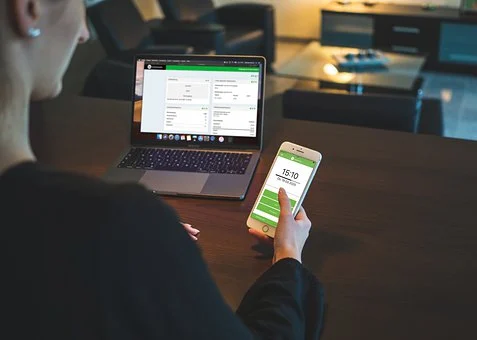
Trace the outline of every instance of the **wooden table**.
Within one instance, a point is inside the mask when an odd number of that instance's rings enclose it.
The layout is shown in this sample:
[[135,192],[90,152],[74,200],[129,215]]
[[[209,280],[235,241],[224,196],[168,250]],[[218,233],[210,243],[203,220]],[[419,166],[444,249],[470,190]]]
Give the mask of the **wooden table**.
[[[211,271],[228,303],[235,308],[250,285],[270,264],[270,259],[264,258],[251,247],[256,243],[247,235],[245,221],[262,184],[278,146],[285,139],[320,150],[325,157],[304,203],[314,226],[304,252],[304,262],[324,283],[328,308],[323,339],[476,339],[477,268],[477,142],[361,128],[281,119],[277,107],[267,106],[266,121],[267,140],[262,159],[245,200],[241,202],[199,199],[166,198],[183,219],[201,229],[200,246]],[[65,97],[36,106],[32,111],[32,142],[40,160],[64,169],[100,176],[127,143],[131,112],[129,103],[74,97]]]

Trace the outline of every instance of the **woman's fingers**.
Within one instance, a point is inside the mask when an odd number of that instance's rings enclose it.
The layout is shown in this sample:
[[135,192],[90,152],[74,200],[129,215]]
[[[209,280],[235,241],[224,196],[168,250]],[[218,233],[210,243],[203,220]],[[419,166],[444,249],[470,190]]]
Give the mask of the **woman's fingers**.
[[251,235],[261,242],[267,244],[273,245],[273,239],[269,237],[261,231],[250,228],[248,230]]
[[192,227],[190,224],[184,223],[181,222],[184,228],[191,237],[192,239],[197,240],[200,233],[201,232],[197,229]]

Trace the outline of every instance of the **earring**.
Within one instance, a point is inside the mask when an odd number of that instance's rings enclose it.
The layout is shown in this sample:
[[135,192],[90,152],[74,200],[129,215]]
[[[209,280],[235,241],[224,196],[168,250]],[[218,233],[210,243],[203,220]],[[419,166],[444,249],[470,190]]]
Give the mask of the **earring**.
[[35,38],[41,35],[41,30],[38,28],[34,28],[32,27],[28,29],[28,36],[32,38]]

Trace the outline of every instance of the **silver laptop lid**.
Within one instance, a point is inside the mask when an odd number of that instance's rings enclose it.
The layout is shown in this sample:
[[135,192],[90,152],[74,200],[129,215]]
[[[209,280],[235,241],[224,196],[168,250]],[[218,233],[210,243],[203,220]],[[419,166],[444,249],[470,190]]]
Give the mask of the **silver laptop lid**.
[[182,55],[144,55],[135,56],[135,67],[131,140],[132,145],[157,145],[155,146],[225,149],[261,149],[263,141],[263,114],[266,62],[263,57],[253,56]]

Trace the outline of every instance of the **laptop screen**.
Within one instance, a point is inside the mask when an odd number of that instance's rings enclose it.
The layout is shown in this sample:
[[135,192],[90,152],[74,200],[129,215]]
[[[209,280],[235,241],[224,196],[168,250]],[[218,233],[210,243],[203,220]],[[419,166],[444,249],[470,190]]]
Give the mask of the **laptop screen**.
[[173,56],[152,56],[145,55],[136,57],[133,124],[132,143],[163,145],[191,146],[196,147],[257,147],[261,145],[265,63],[262,57],[194,56],[189,55]]

